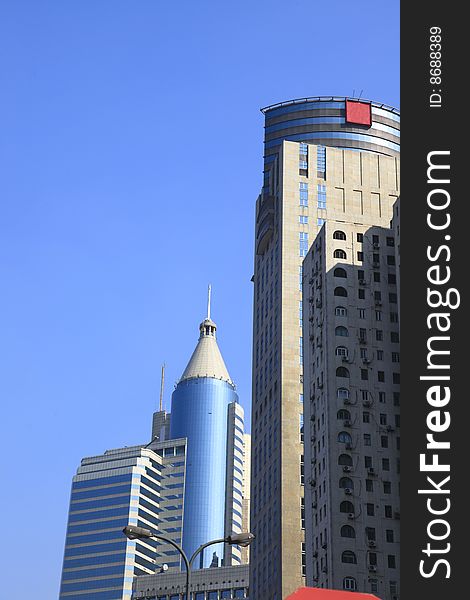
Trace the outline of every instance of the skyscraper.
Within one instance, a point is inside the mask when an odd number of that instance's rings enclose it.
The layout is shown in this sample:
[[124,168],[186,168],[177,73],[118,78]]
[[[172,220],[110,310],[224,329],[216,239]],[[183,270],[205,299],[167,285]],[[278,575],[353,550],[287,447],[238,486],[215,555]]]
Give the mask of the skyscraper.
[[161,458],[151,450],[140,447],[133,447],[107,451],[102,455],[83,459],[77,473],[73,479],[66,537],[60,595],[61,600],[131,600],[133,575],[155,572],[155,544],[153,540],[128,540],[121,531],[128,523],[153,529],[159,521]]
[[[229,375],[216,340],[216,324],[210,319],[210,300],[207,316],[199,326],[200,336],[196,347],[172,395],[170,437],[183,437],[187,439],[187,465],[184,498],[184,510],[183,548],[189,556],[203,543],[242,531],[243,509],[244,450],[244,424],[243,409],[239,403],[234,384]],[[225,547],[220,544],[211,547],[202,553],[196,566],[200,568],[220,565],[223,559],[226,566],[241,562],[241,549],[236,546]]]
[[265,159],[263,188],[256,204],[254,291],[251,522],[256,538],[251,548],[250,585],[254,597],[269,600],[281,600],[303,583],[309,558],[304,536],[305,515],[312,509],[304,500],[304,479],[311,466],[305,464],[303,446],[304,421],[303,320],[305,311],[302,296],[302,264],[313,240],[324,223],[329,219],[388,227],[391,216],[391,207],[398,197],[399,116],[397,110],[379,103],[336,97],[317,97],[290,101],[265,108]]

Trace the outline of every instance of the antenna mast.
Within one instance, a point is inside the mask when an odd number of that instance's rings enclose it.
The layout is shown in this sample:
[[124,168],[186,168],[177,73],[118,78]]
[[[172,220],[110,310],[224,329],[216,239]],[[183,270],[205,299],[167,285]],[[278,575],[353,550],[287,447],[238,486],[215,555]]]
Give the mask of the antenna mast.
[[160,400],[159,409],[161,413],[163,410],[163,404],[164,384],[165,364],[165,362],[162,366],[161,371],[161,379],[160,396]]

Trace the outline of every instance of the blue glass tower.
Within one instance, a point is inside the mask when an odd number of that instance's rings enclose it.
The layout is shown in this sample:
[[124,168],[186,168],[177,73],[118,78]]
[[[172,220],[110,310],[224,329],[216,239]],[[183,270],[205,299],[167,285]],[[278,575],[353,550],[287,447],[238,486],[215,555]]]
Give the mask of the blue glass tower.
[[[174,391],[172,397],[170,438],[187,438],[187,465],[184,496],[184,513],[183,548],[189,556],[201,544],[227,535],[225,522],[228,490],[231,486],[227,468],[228,452],[233,443],[230,439],[229,406],[238,402],[235,386],[229,375],[216,341],[216,325],[210,318],[210,302],[207,317],[200,325],[200,335],[198,343],[185,370]],[[209,548],[202,556],[196,567],[203,568],[219,565],[224,553],[223,543]]]

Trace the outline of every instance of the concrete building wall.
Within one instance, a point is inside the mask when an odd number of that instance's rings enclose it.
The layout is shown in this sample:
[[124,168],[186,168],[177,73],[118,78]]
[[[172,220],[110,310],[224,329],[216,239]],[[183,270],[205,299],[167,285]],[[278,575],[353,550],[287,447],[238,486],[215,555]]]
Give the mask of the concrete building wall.
[[316,238],[304,262],[303,302],[306,307],[304,314],[304,375],[306,547],[307,584],[315,586],[377,593],[384,600],[396,597],[399,584],[399,452],[400,447],[398,314],[394,235],[391,229],[368,224],[354,223],[329,219]]

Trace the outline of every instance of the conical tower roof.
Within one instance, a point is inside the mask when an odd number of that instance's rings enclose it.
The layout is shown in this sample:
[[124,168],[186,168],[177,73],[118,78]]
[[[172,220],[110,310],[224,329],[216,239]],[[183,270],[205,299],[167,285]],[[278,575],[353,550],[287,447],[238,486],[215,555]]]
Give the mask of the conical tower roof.
[[209,285],[208,304],[208,313],[206,319],[199,325],[200,336],[196,347],[186,367],[180,380],[181,381],[193,378],[209,377],[225,381],[234,386],[234,384],[230,377],[216,340],[216,331],[217,327],[210,317],[210,287]]

